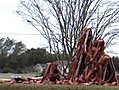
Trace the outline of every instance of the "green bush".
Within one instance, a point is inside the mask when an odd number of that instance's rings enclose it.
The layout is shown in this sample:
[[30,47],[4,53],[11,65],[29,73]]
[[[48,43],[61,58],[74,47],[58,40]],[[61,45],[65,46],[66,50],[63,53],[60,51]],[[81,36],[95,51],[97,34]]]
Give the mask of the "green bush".
[[2,73],[6,73],[13,72],[15,71],[11,68],[9,67],[4,67],[2,71]]
[[18,68],[15,70],[15,74],[16,73],[22,74],[23,72],[24,71],[20,68]]

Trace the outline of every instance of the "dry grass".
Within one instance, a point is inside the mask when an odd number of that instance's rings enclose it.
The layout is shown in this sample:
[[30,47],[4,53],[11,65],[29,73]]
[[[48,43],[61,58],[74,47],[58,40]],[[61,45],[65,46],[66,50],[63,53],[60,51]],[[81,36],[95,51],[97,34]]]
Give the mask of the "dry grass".
[[21,76],[26,78],[27,77],[31,77],[37,75],[33,73],[24,74],[20,74],[10,73],[0,73],[0,79],[8,79],[12,77],[13,76]]
[[32,84],[1,84],[0,86],[0,90],[119,90],[119,87],[117,86],[111,87],[113,86],[107,86],[109,87],[105,86],[97,86],[93,85],[91,86],[77,85],[38,85],[34,84],[36,85]]

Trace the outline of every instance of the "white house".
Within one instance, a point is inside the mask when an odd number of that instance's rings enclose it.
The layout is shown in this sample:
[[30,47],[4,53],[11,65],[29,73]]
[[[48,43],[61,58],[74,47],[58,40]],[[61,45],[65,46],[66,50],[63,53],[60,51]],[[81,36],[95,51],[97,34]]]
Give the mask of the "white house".
[[33,68],[33,70],[38,72],[42,73],[44,68],[45,68],[46,64],[38,64],[40,63],[36,64]]

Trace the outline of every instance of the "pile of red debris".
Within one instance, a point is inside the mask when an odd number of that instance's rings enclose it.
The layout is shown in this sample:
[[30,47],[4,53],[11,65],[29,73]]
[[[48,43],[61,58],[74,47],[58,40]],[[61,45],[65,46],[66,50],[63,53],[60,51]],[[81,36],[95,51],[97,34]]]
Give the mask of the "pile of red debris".
[[77,48],[75,52],[73,57],[72,58],[72,62],[70,66],[69,72],[67,76],[67,80],[61,80],[60,77],[60,71],[57,66],[56,64],[50,63],[47,67],[44,74],[43,79],[42,78],[41,82],[47,81],[56,83],[65,84],[75,84],[86,83],[102,85],[117,85],[118,83],[115,73],[115,69],[112,59],[111,61],[111,57],[107,55],[104,51],[105,47],[105,43],[103,39],[94,40],[93,35],[92,37],[92,32],[90,28],[84,28],[81,33],[80,38],[78,43]]
[[[17,83],[37,83],[41,84],[45,83],[50,84],[82,84],[80,83],[87,84],[85,83],[90,84],[107,85],[119,85],[118,82],[117,78],[115,74],[115,69],[112,59],[111,61],[111,57],[107,55],[104,51],[105,47],[105,43],[103,39],[94,40],[91,29],[87,28],[84,28],[81,33],[80,38],[78,43],[77,48],[75,52],[73,57],[72,58],[72,63],[71,63],[67,77],[67,79],[61,79],[61,73],[56,63],[48,63],[46,68],[44,72],[44,74],[42,78],[31,78],[23,79],[18,77],[13,80]],[[15,82],[10,82],[13,83]]]
[[95,84],[104,85],[109,84],[116,85],[118,81],[117,80],[115,73],[115,69],[112,59],[111,61],[111,57],[107,55],[104,51],[105,45],[104,47],[105,43],[103,39],[94,40],[92,34],[92,32],[90,28],[84,28],[81,34],[76,51],[72,59],[72,61],[69,71],[68,75],[68,79],[72,81],[72,82],[87,83],[91,82],[91,83]]
[[56,63],[48,63],[46,68],[42,79],[41,78],[41,83],[48,83],[46,82],[51,83],[52,83],[56,84],[58,80],[59,82],[60,80],[60,74],[61,74],[60,70],[57,65]]

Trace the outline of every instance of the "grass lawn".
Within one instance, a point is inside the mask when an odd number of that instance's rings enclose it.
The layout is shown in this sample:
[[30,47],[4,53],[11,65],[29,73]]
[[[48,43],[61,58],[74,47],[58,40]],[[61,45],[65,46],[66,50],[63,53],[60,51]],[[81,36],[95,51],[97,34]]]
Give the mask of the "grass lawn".
[[38,85],[34,84],[36,85],[32,84],[0,84],[0,90],[119,90],[119,86],[99,86],[93,85],[89,86],[79,85]]

